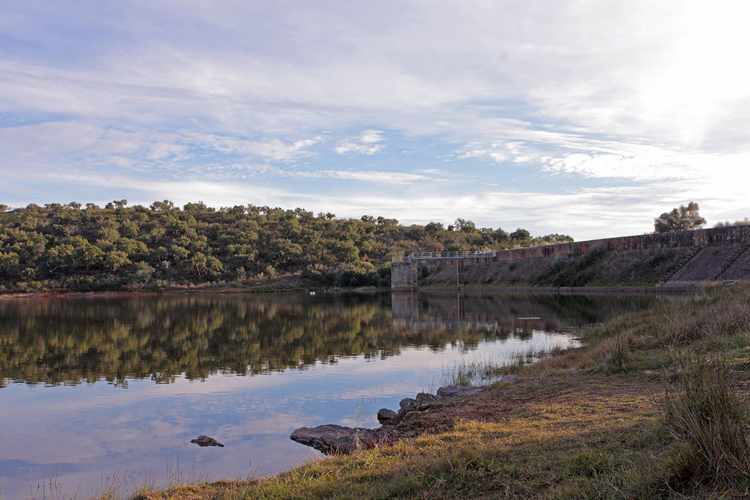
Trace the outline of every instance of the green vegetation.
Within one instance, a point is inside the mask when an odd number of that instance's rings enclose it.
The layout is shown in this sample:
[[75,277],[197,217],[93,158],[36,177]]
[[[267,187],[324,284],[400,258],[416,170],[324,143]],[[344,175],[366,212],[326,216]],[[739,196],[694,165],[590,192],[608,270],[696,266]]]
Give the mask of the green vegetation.
[[435,222],[424,225],[403,225],[394,219],[366,216],[356,219],[340,219],[329,213],[316,215],[302,209],[289,210],[248,205],[215,209],[200,203],[190,203],[181,208],[168,201],[156,202],[149,207],[127,205],[124,199],[101,207],[91,204],[51,204],[12,210],[0,204],[0,291],[28,291],[49,289],[102,290],[179,287],[210,283],[217,286],[258,284],[289,276],[316,286],[387,286],[390,278],[388,267],[393,256],[414,251],[457,251],[524,246],[573,240],[568,236],[554,234],[535,239],[523,228],[509,234],[501,229],[477,228],[473,222],[460,219],[447,228]]
[[[711,291],[707,295],[678,301],[662,301],[647,311],[624,314],[600,326],[582,331],[585,347],[544,358],[536,364],[507,368],[517,373],[517,381],[497,383],[484,393],[438,411],[424,412],[423,419],[440,431],[368,451],[321,460],[269,479],[180,486],[161,492],[143,491],[140,498],[157,499],[217,498],[224,499],[342,498],[538,498],[559,499],[664,498],[746,498],[749,492],[747,424],[750,388],[750,288],[735,287]],[[446,432],[443,419],[453,423]]]

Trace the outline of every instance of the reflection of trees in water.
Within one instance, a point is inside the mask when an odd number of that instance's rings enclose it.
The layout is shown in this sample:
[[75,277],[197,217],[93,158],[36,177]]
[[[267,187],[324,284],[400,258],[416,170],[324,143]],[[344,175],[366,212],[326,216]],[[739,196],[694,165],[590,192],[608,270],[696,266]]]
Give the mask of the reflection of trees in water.
[[[42,300],[0,303],[0,385],[5,378],[34,383],[74,383],[104,379],[123,384],[126,378],[150,378],[158,382],[169,382],[182,372],[190,379],[200,379],[219,371],[241,374],[254,374],[294,367],[304,367],[319,361],[331,363],[341,356],[385,357],[398,354],[404,346],[419,346],[439,350],[451,345],[473,350],[482,340],[506,338],[514,332],[514,318],[521,316],[540,316],[547,331],[559,330],[563,326],[600,321],[617,310],[623,310],[623,302],[565,297],[537,297],[531,298],[475,297],[457,302],[455,297],[420,297],[424,302],[417,307],[417,301],[407,303],[393,295],[393,314],[387,296],[316,298],[294,295],[271,296],[167,295],[125,299],[68,300]],[[644,306],[630,304],[625,310]]]
[[0,377],[29,382],[68,383],[105,379],[122,384],[126,378],[150,378],[158,382],[169,382],[182,372],[190,379],[203,378],[217,371],[252,374],[293,367],[304,367],[317,361],[330,362],[343,355],[387,356],[398,354],[403,346],[428,346],[433,349],[443,349],[446,345],[460,343],[470,348],[488,336],[482,332],[444,329],[414,330],[394,324],[388,302],[382,298],[338,298],[332,301],[312,303],[295,295],[272,297],[206,296],[169,296],[122,300],[60,300],[0,303]]

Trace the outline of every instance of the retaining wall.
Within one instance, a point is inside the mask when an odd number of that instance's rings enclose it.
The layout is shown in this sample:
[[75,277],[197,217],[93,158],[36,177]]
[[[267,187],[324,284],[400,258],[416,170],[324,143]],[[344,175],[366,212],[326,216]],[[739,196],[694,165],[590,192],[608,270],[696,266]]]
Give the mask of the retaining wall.
[[[524,261],[535,259],[557,259],[583,256],[595,250],[610,252],[633,252],[680,248],[731,247],[743,247],[750,244],[750,226],[732,226],[727,227],[655,234],[611,238],[498,251],[495,256],[464,257],[457,263],[451,263],[452,266],[477,266]],[[419,285],[420,269],[425,267],[432,268],[440,265],[437,260],[407,260],[403,262],[394,262],[392,266],[392,276],[391,285],[393,289],[409,289]],[[733,251],[711,253],[721,256],[725,254],[732,255]],[[721,268],[721,263],[717,262],[708,266]]]

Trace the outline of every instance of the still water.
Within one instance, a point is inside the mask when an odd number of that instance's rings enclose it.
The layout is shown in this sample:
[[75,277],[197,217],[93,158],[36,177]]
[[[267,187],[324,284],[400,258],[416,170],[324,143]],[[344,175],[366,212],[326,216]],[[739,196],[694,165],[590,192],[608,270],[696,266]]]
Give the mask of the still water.
[[[459,297],[455,295],[386,295],[350,296],[170,294],[138,297],[40,299],[0,302],[0,498],[85,497],[112,487],[122,494],[144,485],[163,486],[173,482],[255,477],[279,472],[319,456],[318,452],[290,441],[288,435],[297,427],[333,423],[354,426],[377,426],[375,415],[379,407],[397,408],[399,399],[442,386],[455,366],[474,360],[507,360],[529,351],[573,346],[575,330],[622,312],[647,307],[654,297]],[[225,448],[200,448],[189,441],[202,433],[224,442]]]

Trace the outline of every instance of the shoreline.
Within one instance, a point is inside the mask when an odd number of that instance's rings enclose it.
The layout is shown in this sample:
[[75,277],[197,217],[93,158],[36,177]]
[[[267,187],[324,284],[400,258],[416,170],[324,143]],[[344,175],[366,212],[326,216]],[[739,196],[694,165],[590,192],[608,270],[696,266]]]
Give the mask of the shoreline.
[[428,286],[415,289],[403,288],[391,289],[392,293],[406,294],[413,293],[451,293],[462,292],[482,295],[489,294],[527,294],[532,295],[536,294],[543,295],[625,295],[632,294],[636,295],[653,294],[680,294],[704,291],[709,288],[714,288],[726,286],[723,282],[696,282],[677,286],[593,286],[571,287],[525,286],[466,285],[459,288],[448,286]]
[[312,291],[325,295],[356,294],[365,294],[386,292],[391,289],[371,287],[341,288],[305,287],[197,287],[172,287],[160,289],[122,290],[83,291],[71,290],[49,290],[29,292],[0,292],[0,301],[6,300],[84,298],[114,298],[151,297],[163,295],[223,294],[228,295],[255,294],[300,293]]
[[314,292],[326,295],[386,293],[401,294],[436,293],[463,293],[484,295],[488,294],[551,295],[618,295],[679,294],[703,292],[709,289],[733,286],[736,282],[696,282],[673,286],[601,286],[565,287],[468,285],[459,288],[435,286],[416,288],[397,288],[355,287],[351,288],[308,286],[224,286],[216,287],[199,285],[168,287],[156,289],[134,289],[89,291],[54,289],[27,292],[17,291],[0,291],[0,300],[79,298],[119,298],[173,294],[199,294],[204,293],[227,294],[260,294]]

